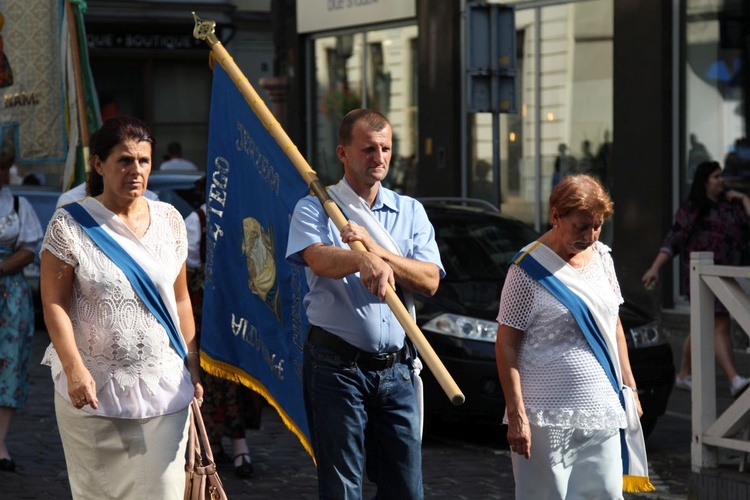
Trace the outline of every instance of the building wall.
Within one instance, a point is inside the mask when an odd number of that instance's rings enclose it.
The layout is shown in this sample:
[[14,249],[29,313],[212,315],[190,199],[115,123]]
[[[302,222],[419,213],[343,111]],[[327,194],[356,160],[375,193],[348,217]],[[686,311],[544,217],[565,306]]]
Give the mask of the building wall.
[[[267,96],[259,81],[274,72],[274,49],[270,17],[270,2],[249,1],[237,6],[231,1],[202,2],[199,6],[188,2],[164,1],[159,2],[111,1],[90,3],[85,17],[92,71],[105,118],[114,114],[131,114],[146,121],[153,129],[157,142],[154,153],[155,167],[162,163],[168,142],[177,141],[183,145],[183,156],[204,170],[206,162],[212,74],[209,64],[210,49],[206,43],[193,38],[194,22],[190,11],[197,9],[200,17],[218,22],[216,33],[259,94],[267,101]],[[246,11],[241,8],[263,9],[258,11]]]

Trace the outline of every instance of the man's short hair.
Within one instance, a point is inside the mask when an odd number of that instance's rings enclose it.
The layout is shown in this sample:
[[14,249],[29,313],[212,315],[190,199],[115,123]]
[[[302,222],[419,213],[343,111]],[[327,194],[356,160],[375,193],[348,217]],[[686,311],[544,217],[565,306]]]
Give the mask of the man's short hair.
[[384,115],[376,111],[365,108],[361,108],[353,110],[346,114],[342,120],[339,130],[339,144],[345,146],[351,143],[354,126],[358,121],[364,121],[371,130],[376,131],[380,131],[391,124]]

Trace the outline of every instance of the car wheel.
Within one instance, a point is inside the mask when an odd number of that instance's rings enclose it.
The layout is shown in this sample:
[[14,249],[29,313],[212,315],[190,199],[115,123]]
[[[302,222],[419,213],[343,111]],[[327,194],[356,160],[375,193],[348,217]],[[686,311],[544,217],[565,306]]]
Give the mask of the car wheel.
[[641,418],[641,424],[643,431],[644,439],[647,439],[655,428],[657,422],[657,418]]

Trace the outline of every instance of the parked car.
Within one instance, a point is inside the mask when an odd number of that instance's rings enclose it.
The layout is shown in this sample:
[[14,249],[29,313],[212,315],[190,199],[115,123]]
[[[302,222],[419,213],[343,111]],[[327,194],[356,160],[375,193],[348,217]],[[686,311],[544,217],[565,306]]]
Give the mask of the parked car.
[[[533,229],[518,220],[501,215],[496,208],[479,200],[423,199],[423,203],[436,232],[436,239],[446,273],[434,297],[416,296],[417,322],[429,342],[466,397],[464,405],[453,406],[428,369],[422,372],[425,388],[425,410],[428,423],[433,419],[464,419],[500,423],[504,410],[504,401],[496,367],[494,345],[496,336],[499,301],[509,261],[523,246],[539,237]],[[626,336],[631,364],[638,386],[639,397],[644,411],[642,422],[645,435],[650,434],[658,418],[663,415],[674,383],[675,374],[672,350],[659,325],[647,313],[626,300],[619,310]]]
[[196,190],[195,182],[205,174],[198,172],[184,172],[176,173],[155,171],[150,174],[148,184],[148,189],[154,192],[159,196],[159,200],[172,204],[181,214],[184,218],[206,201],[205,200],[202,192]]

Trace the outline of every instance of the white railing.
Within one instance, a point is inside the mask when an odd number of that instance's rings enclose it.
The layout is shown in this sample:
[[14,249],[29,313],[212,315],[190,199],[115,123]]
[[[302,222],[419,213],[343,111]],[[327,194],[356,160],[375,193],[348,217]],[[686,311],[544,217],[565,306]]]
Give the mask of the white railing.
[[750,424],[750,390],[746,391],[719,415],[717,411],[714,333],[714,303],[717,298],[727,309],[744,333],[750,336],[750,298],[737,282],[737,278],[750,279],[750,267],[714,265],[712,252],[693,252],[690,256],[690,326],[692,361],[692,472],[699,472],[701,468],[717,468],[719,448],[742,451],[740,469],[744,469],[744,453],[750,453],[747,429]]

